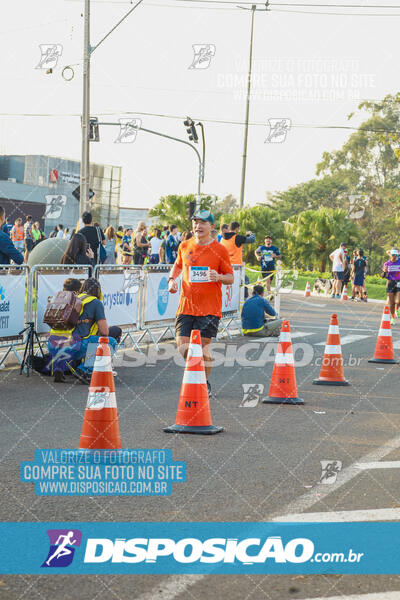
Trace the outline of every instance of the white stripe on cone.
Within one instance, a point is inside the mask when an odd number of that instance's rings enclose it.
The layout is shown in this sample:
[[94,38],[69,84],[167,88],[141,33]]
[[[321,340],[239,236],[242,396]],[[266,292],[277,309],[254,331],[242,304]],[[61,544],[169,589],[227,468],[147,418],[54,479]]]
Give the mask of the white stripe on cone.
[[277,353],[276,356],[275,360],[275,364],[285,364],[285,365],[289,364],[294,365],[294,359],[293,354],[292,352],[289,352],[285,353]]
[[341,355],[341,346],[339,345],[326,345],[325,348],[325,354],[332,355]]
[[117,408],[115,392],[101,391],[93,391],[89,390],[86,408],[90,410],[100,410],[104,408]]
[[329,327],[328,334],[339,334],[339,326],[337,325],[330,325]]
[[206,382],[206,378],[204,370],[200,371],[185,371],[184,373],[183,380],[182,384],[205,384]]
[[94,364],[93,371],[100,372],[112,372],[111,356],[97,356],[96,355]]
[[382,329],[382,327],[379,331],[378,336],[388,337],[392,337],[391,330],[392,329]]
[[279,341],[284,342],[289,342],[291,341],[291,337],[290,332],[281,332],[280,334]]
[[189,347],[188,353],[188,357],[201,357],[203,356],[202,347],[200,344],[191,344]]

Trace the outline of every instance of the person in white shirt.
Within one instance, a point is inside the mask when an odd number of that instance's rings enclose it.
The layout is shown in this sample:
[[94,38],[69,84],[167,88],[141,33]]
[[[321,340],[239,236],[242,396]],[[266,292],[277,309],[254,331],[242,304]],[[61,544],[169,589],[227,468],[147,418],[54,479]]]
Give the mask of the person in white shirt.
[[341,298],[340,294],[342,285],[342,281],[344,280],[345,263],[345,254],[346,244],[342,243],[335,251],[331,253],[329,257],[332,262],[332,268],[334,280],[333,283],[332,298]]
[[59,224],[57,228],[58,228],[58,232],[56,236],[58,238],[64,238],[64,229],[62,224]]
[[163,240],[161,237],[161,230],[157,228],[154,231],[154,236],[150,240],[150,248],[149,252],[150,256],[149,261],[150,264],[158,264],[160,260],[159,253],[160,247]]

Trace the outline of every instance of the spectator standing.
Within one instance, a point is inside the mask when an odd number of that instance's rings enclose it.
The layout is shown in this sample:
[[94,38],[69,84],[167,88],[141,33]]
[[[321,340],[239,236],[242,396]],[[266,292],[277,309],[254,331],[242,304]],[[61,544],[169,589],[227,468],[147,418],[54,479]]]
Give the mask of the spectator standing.
[[3,231],[10,237],[11,230],[13,227],[10,217],[7,217],[5,222],[2,228],[2,232]]
[[117,239],[115,230],[112,226],[108,226],[105,233],[106,244],[105,242],[106,258],[104,264],[116,264],[116,245]]
[[32,231],[33,219],[31,215],[27,215],[25,224],[24,225],[24,241],[25,249],[24,262],[27,262],[29,254],[32,250],[34,246],[34,241]]
[[231,222],[229,229],[229,231],[224,233],[220,243],[227,249],[232,264],[238,264],[242,265],[243,261],[243,245],[253,243],[256,241],[256,237],[252,232],[248,231],[245,236],[239,234],[240,226],[239,222]]
[[342,243],[336,250],[331,253],[329,257],[332,262],[332,268],[334,281],[333,283],[332,298],[340,298],[342,283],[344,281],[345,261],[345,254],[346,244]]
[[159,251],[159,255],[160,263],[166,263],[166,240],[169,234],[165,229],[164,229],[162,233],[162,240]]
[[124,236],[124,230],[122,226],[118,226],[118,228],[116,234],[116,250],[118,259],[118,263],[122,263],[121,249],[123,236]]
[[166,240],[166,264],[173,264],[177,257],[178,248],[179,244],[178,235],[178,229],[176,225],[170,225],[169,230],[169,234]]
[[220,233],[218,233],[218,236],[217,241],[220,242],[223,238],[223,234],[228,232],[229,230],[229,226],[226,224],[222,224],[220,228]]
[[65,228],[64,233],[64,239],[66,239],[70,240],[71,238],[71,233],[69,228]]
[[100,227],[95,227],[92,222],[92,214],[89,212],[84,212],[82,215],[82,219],[84,227],[78,231],[85,237],[93,252],[94,256],[94,264],[98,264],[98,251],[100,243],[104,246],[105,244],[105,236]]
[[19,265],[23,263],[24,259],[22,253],[17,250],[9,236],[2,230],[6,217],[4,208],[0,206],[0,264],[10,264],[10,260],[12,260]]
[[125,229],[125,233],[122,239],[121,251],[122,257],[122,264],[131,264],[132,260],[132,232],[133,232],[132,228]]
[[94,254],[85,237],[80,233],[76,233],[70,241],[61,259],[60,264],[90,265],[94,266]]
[[147,241],[147,230],[145,222],[139,222],[136,230],[134,236],[134,265],[144,265],[144,260],[147,254],[148,249],[150,245]]
[[154,231],[154,236],[150,240],[150,255],[149,264],[158,264],[160,261],[159,252],[162,241],[161,234],[161,230],[157,228]]
[[57,233],[56,237],[59,238],[64,238],[64,228],[62,224],[59,224],[57,227]]
[[58,227],[56,226],[55,225],[52,231],[49,236],[49,238],[53,238],[57,237],[58,233]]
[[263,279],[266,278],[266,287],[268,293],[271,289],[271,284],[274,276],[275,268],[275,258],[281,256],[279,249],[276,246],[272,245],[272,239],[270,235],[266,235],[264,241],[264,245],[259,246],[255,251],[255,255],[258,261],[260,261],[262,274]]
[[44,233],[41,231],[39,222],[34,222],[32,228],[32,234],[34,241],[34,246],[35,246],[43,240],[41,239],[45,239]]
[[22,219],[18,217],[15,221],[10,234],[11,240],[18,251],[22,253],[24,252],[24,229],[22,223]]
[[367,264],[365,259],[363,257],[363,249],[356,249],[356,255],[354,258],[352,268],[352,295],[350,300],[354,300],[357,292],[358,296],[357,300],[364,300],[364,284],[366,268]]

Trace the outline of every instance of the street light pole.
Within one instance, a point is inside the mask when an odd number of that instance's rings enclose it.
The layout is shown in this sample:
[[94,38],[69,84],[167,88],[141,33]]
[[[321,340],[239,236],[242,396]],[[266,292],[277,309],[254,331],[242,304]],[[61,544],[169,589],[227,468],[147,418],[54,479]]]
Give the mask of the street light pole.
[[90,147],[89,142],[90,116],[90,25],[90,0],[85,0],[84,17],[84,38],[83,61],[83,95],[82,118],[81,122],[82,134],[81,166],[80,173],[80,198],[81,214],[87,210],[89,197],[89,168],[90,158],[89,151]]
[[[239,204],[241,209],[244,204],[245,182],[246,172],[247,155],[248,133],[249,120],[250,100],[251,87],[252,65],[253,45],[254,23],[255,11],[261,9],[257,9],[257,5],[253,4],[251,8],[251,27],[250,42],[249,65],[247,88],[246,107],[245,124],[243,148],[242,165],[241,181],[240,200]],[[267,0],[265,4],[265,10],[268,10],[269,0]],[[244,8],[243,6],[238,8]]]
[[80,180],[80,215],[89,208],[89,187],[90,165],[90,65],[91,55],[110,34],[140,5],[144,0],[138,0],[135,4],[112,28],[95,46],[91,47],[90,42],[90,0],[85,0],[84,15],[84,37],[83,60],[83,99],[81,125],[82,133],[82,138]]
[[[169,139],[186,145],[193,149],[196,154],[198,161],[198,170],[196,202],[196,209],[200,208],[201,184],[204,180],[204,171],[205,147],[203,144],[203,161],[199,152],[196,147],[189,142],[185,140],[156,131],[152,130],[142,127],[135,127],[131,125],[132,128],[148,133]],[[120,122],[99,122],[98,125],[101,126],[120,126]],[[202,127],[203,137],[204,135],[203,126],[199,123]]]

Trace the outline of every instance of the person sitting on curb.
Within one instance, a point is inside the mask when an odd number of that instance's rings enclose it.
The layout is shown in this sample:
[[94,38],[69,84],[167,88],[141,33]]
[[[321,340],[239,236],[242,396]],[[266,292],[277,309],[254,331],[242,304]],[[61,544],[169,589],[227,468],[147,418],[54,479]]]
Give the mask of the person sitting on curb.
[[[54,369],[55,375],[55,381],[60,383],[66,381],[63,373],[65,364],[72,374],[83,384],[90,384],[90,379],[93,368],[96,350],[98,345],[99,337],[104,336],[108,337],[111,354],[114,354],[122,334],[121,328],[117,326],[109,327],[105,318],[104,306],[101,300],[102,296],[100,283],[95,278],[88,278],[83,283],[78,294],[82,303],[82,307],[79,319],[75,328],[71,330],[59,330],[51,329],[48,345],[50,356],[57,365]],[[67,291],[73,291],[70,286]],[[64,360],[64,365],[59,363]]]
[[260,285],[255,285],[253,289],[253,295],[244,302],[241,315],[242,327],[242,335],[255,337],[278,336],[280,331],[283,320],[278,318],[265,320],[265,313],[270,316],[277,317],[277,313],[270,304],[264,297],[264,287]]

